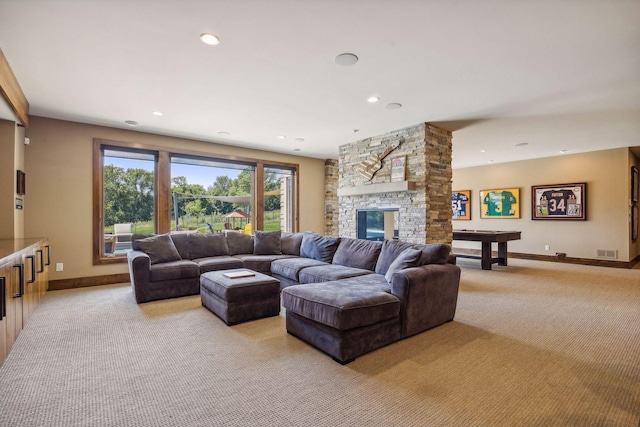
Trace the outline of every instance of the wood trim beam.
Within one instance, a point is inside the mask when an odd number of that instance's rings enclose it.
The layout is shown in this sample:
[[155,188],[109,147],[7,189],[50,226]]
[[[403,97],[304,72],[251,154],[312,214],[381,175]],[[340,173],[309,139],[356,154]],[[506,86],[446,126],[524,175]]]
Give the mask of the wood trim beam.
[[130,282],[130,275],[126,272],[121,274],[117,274],[98,276],[76,278],[56,280],[49,281],[49,291],[58,290],[71,289],[104,285]]
[[29,118],[29,104],[5,56],[0,48],[0,92],[6,100],[9,105],[24,126],[28,126]]

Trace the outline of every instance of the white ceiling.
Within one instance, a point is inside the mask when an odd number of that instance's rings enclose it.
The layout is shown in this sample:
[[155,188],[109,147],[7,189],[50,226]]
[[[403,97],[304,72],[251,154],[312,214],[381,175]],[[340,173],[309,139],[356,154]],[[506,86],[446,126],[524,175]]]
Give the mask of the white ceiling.
[[[454,168],[556,155],[563,149],[571,153],[640,145],[640,0],[547,0],[525,1],[499,0],[181,0],[88,0],[0,0],[0,45],[31,105],[29,114],[321,158],[337,158],[339,145],[428,121],[454,131]],[[336,65],[333,58],[345,51],[358,55],[360,61],[350,68]],[[222,39],[219,46],[205,46],[198,38],[202,32],[213,32]],[[382,98],[376,105],[365,102],[372,94]],[[402,109],[386,110],[385,104],[402,103]],[[140,122],[137,128],[127,127],[125,120]],[[156,109],[164,113],[162,117],[151,115]]]

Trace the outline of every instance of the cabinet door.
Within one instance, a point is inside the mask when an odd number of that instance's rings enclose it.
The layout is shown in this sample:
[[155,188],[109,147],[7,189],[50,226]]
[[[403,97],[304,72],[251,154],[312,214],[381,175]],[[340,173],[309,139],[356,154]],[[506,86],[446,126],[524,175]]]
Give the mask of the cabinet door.
[[22,301],[23,309],[22,320],[23,327],[34,310],[37,303],[37,297],[38,293],[36,281],[36,259],[35,250],[29,250],[22,256],[24,267],[23,277],[24,283]]

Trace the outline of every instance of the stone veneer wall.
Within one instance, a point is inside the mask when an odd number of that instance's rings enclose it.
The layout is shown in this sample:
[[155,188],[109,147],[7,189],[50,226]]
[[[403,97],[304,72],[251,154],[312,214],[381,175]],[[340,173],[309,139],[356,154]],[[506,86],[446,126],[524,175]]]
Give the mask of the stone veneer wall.
[[[345,188],[365,186],[376,183],[390,182],[391,172],[391,158],[407,155],[406,170],[406,179],[416,183],[416,190],[399,192],[338,197],[337,228],[332,212],[326,211],[326,234],[357,238],[356,213],[358,209],[375,208],[391,208],[399,210],[399,240],[417,243],[443,242],[451,244],[452,238],[451,213],[451,151],[452,139],[451,132],[440,129],[430,124],[423,123],[418,125],[341,146],[339,150],[338,173],[338,188]],[[383,152],[386,147],[401,139],[405,139],[403,143],[383,160],[382,167],[374,176],[369,182],[358,174],[358,165],[371,155]],[[326,183],[326,198],[332,190],[331,185]]]
[[334,236],[338,236],[338,220],[339,208],[337,192],[338,184],[338,160],[328,159],[325,162],[325,235]]

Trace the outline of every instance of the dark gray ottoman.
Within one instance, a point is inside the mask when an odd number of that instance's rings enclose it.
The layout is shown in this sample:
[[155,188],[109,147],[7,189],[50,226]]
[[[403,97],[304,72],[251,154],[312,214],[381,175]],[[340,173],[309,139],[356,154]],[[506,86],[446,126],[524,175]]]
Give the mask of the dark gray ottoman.
[[[280,284],[278,280],[264,274],[245,269],[231,269],[233,270],[215,271],[205,273],[200,276],[200,290],[202,305],[218,316],[228,325],[232,325],[250,320],[279,315],[280,311]],[[232,278],[227,276],[234,273],[241,273],[252,274],[252,276]]]

